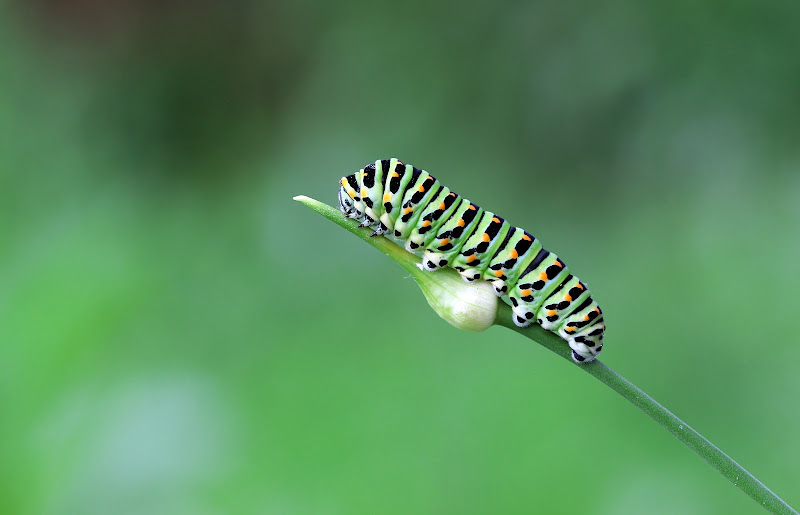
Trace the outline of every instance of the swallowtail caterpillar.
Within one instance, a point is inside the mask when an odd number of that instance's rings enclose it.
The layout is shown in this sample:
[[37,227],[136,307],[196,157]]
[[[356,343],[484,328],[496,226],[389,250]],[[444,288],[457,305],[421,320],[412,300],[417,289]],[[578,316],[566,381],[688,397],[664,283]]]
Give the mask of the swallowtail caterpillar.
[[511,305],[515,324],[525,328],[534,322],[557,334],[569,344],[573,360],[579,363],[593,361],[602,350],[605,325],[603,314],[586,285],[570,272],[565,263],[553,253],[545,250],[539,240],[523,229],[513,226],[501,217],[480,207],[450,190],[425,171],[393,159],[379,160],[340,180],[339,208],[347,217],[360,220],[362,226],[375,228],[373,235],[386,234],[399,241],[405,241],[406,250],[422,255],[421,268],[430,272],[442,267],[453,267],[467,281],[483,280],[491,282],[496,294]]

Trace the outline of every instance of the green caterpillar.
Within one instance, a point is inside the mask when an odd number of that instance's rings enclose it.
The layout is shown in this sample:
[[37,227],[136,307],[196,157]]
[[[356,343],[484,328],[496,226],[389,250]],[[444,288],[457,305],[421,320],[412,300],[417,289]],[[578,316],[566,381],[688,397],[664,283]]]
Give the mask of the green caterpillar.
[[441,185],[439,181],[424,171],[394,159],[379,160],[340,180],[339,208],[348,217],[361,220],[361,225],[376,228],[372,236],[387,233],[397,240],[405,240],[406,250],[422,254],[422,269],[429,271],[448,266],[455,268],[467,282],[481,279],[491,282],[497,294],[512,305],[514,322],[521,327],[527,327],[535,321],[545,329],[556,333],[570,345],[573,360],[579,363],[593,361],[602,350],[605,325],[602,312],[586,285],[570,273],[566,266],[556,255],[545,250],[537,239],[523,229],[511,225],[498,215],[483,209]]

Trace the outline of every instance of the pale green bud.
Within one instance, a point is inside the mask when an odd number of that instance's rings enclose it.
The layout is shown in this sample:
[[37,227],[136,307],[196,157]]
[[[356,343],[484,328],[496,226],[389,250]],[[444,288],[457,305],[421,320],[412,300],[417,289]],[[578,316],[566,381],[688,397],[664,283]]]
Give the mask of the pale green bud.
[[428,303],[439,316],[452,325],[460,329],[476,332],[484,331],[494,324],[497,313],[499,300],[491,284],[485,281],[465,282],[460,275],[451,269],[442,269],[432,272],[423,271],[420,275],[415,273],[414,277],[421,289]]

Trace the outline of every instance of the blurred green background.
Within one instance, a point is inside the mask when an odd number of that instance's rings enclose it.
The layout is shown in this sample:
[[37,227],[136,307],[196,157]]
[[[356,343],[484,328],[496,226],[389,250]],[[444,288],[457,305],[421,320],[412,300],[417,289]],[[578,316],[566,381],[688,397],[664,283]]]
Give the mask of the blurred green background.
[[0,513],[199,513],[334,514],[367,513],[759,513],[761,509],[656,424],[608,389],[543,349],[501,327],[479,334],[461,333],[435,317],[412,282],[393,262],[290,199],[301,193],[335,204],[338,179],[375,159],[395,156],[433,173],[451,188],[536,234],[590,284],[606,314],[609,327],[603,359],[694,426],[796,507],[800,502],[800,448],[798,307],[800,240],[800,8],[795,2],[486,2],[330,2],[22,0],[2,3],[0,31]]

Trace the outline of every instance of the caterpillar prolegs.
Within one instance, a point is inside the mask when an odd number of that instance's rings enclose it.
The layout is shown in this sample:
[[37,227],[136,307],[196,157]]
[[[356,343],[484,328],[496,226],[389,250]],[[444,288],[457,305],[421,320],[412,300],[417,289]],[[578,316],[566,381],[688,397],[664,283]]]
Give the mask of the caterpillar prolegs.
[[466,281],[485,280],[491,282],[496,293],[511,305],[515,324],[524,328],[535,322],[564,339],[571,347],[573,360],[579,363],[593,361],[602,350],[605,327],[603,313],[586,285],[571,273],[562,260],[544,248],[534,236],[451,191],[427,172],[393,159],[379,160],[340,180],[339,208],[348,217],[361,220],[361,225],[375,228],[373,235],[388,234],[398,240],[405,240],[405,249],[422,255],[422,267],[429,272],[445,266],[454,267]]

